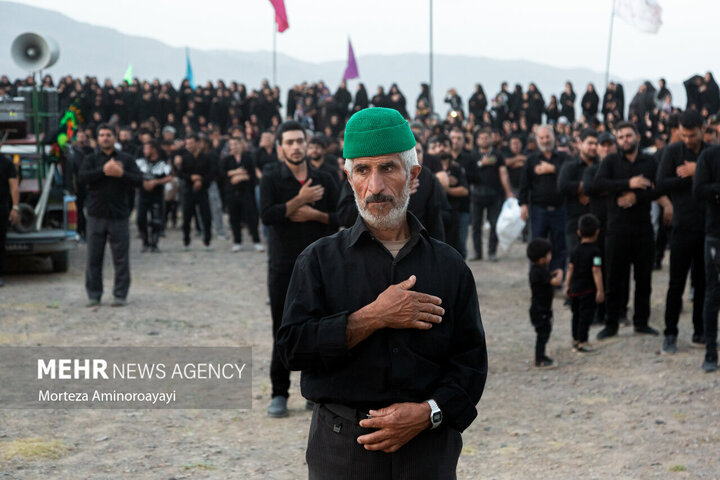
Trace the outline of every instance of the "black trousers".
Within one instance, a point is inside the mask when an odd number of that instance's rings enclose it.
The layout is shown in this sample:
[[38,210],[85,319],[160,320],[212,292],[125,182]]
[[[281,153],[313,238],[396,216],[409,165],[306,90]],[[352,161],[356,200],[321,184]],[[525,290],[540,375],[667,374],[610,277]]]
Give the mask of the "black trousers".
[[703,318],[702,314],[705,295],[705,268],[704,255],[705,245],[703,232],[693,232],[674,229],[670,243],[670,277],[666,300],[665,321],[665,335],[679,335],[677,327],[682,306],[682,298],[689,270],[694,287],[693,310],[693,317],[694,335],[703,335]]
[[275,344],[276,336],[282,322],[283,311],[288,287],[292,273],[293,265],[282,267],[275,267],[271,265],[268,269],[268,285],[269,289],[272,324],[273,344],[270,370],[270,374],[272,386],[272,397],[281,396],[288,397],[290,384],[290,371],[286,368],[282,362]]
[[717,345],[718,313],[720,310],[720,238],[707,236],[705,239],[705,260],[706,282],[705,300],[703,312],[704,326],[704,332],[706,344],[706,359],[717,361],[718,356]]
[[7,231],[9,226],[9,222],[8,219],[10,211],[10,207],[6,204],[0,204],[0,278],[4,274],[5,268],[5,260],[6,254],[5,247]]
[[[150,246],[157,247],[159,236],[162,230],[163,222],[163,203],[164,199],[162,194],[153,196],[140,193],[137,212],[137,224],[144,246]],[[150,217],[149,228],[148,227],[148,216]]]
[[185,246],[189,246],[190,242],[191,221],[197,205],[200,211],[200,215],[203,227],[204,243],[206,246],[210,244],[211,238],[211,215],[207,190],[202,190],[198,191],[189,191],[184,194],[183,203],[183,241]]
[[483,252],[482,246],[483,242],[483,228],[485,216],[490,226],[490,230],[488,244],[488,255],[494,255],[497,253],[498,239],[496,231],[496,225],[502,208],[503,200],[501,196],[496,198],[487,200],[472,199],[472,239],[476,257],[483,258]]
[[119,298],[126,299],[130,285],[129,247],[130,241],[128,219],[109,219],[87,216],[87,255],[86,278],[86,290],[88,298],[99,300],[103,293],[103,280],[102,269],[106,244],[109,240],[114,268],[114,277],[113,296]]
[[84,207],[85,203],[86,193],[84,188],[79,188],[76,197],[77,219],[77,231],[78,235],[84,239],[86,238],[86,226],[87,222],[86,217],[84,211]]
[[172,226],[175,227],[177,222],[178,201],[174,200],[170,200],[165,203],[164,216],[164,225],[166,225],[169,220],[172,222]]
[[607,290],[606,294],[607,328],[617,331],[619,318],[623,304],[629,297],[629,283],[630,269],[632,265],[635,285],[633,325],[637,328],[648,325],[650,313],[650,297],[652,289],[651,283],[654,254],[654,244],[652,230],[645,233],[626,234],[608,231],[606,239]]
[[228,195],[227,200],[231,227],[232,229],[234,243],[238,244],[242,243],[242,223],[246,224],[254,243],[260,243],[260,238],[258,228],[258,212],[253,192],[246,195],[239,195],[233,192]]
[[596,296],[596,292],[592,292],[572,297],[571,301],[572,315],[572,336],[574,341],[583,343],[588,341],[588,337],[590,326],[594,318],[597,306],[595,300]]
[[536,362],[542,360],[545,355],[545,349],[546,345],[549,340],[552,330],[553,315],[552,311],[547,311],[532,305],[531,306],[529,311],[531,323],[535,329],[536,333],[535,358]]
[[359,427],[357,420],[340,417],[323,405],[315,404],[308,439],[308,445],[306,455],[310,480],[451,480],[456,479],[456,467],[462,448],[462,439],[460,433],[450,428],[441,426],[435,430],[423,431],[394,453],[387,453],[367,450],[356,441],[358,437],[376,430]]

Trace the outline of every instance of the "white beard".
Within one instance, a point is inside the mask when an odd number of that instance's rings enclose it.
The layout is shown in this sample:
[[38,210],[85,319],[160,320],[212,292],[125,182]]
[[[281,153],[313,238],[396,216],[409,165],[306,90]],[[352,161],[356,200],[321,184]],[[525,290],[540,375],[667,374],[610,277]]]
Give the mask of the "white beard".
[[368,225],[374,228],[386,230],[387,229],[394,229],[400,227],[405,220],[410,198],[410,177],[409,175],[400,197],[396,199],[394,204],[389,212],[384,215],[376,215],[366,208],[364,200],[359,200],[355,194],[355,201],[359,214]]

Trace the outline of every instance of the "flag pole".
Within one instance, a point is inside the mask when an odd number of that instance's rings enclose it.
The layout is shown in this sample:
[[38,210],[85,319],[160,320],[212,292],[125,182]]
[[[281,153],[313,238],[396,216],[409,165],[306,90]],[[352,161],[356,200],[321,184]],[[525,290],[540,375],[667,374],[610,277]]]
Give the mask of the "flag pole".
[[276,44],[277,28],[275,24],[275,17],[273,17],[273,75],[273,86],[277,85],[276,75],[277,76],[276,54],[277,54],[276,48]]
[[430,107],[431,113],[434,113],[433,88],[434,79],[433,62],[433,0],[429,0],[429,67],[429,85]]
[[610,63],[612,44],[613,35],[613,31],[615,12],[615,8],[616,0],[612,0],[612,10],[610,22],[609,35],[608,47],[606,61],[605,80],[605,84],[606,90],[609,83],[609,75]]

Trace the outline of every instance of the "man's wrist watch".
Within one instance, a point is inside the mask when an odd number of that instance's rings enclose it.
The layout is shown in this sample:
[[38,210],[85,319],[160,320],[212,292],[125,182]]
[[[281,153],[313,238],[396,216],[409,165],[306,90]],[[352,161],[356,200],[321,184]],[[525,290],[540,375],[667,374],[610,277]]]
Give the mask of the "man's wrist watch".
[[431,406],[430,420],[432,425],[431,430],[436,428],[440,426],[442,422],[443,418],[442,412],[437,403],[432,398],[426,401]]
[[13,209],[11,210],[18,211],[20,210],[18,205],[13,205],[12,208]]

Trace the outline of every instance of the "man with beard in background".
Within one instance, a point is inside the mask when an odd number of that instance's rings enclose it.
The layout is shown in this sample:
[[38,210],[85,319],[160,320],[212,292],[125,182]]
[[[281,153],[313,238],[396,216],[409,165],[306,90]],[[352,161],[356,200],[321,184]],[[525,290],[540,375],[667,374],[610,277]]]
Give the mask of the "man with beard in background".
[[679,129],[682,141],[670,144],[663,150],[657,174],[656,183],[658,191],[669,196],[673,207],[672,225],[673,229],[670,241],[670,275],[666,300],[664,340],[661,351],[666,354],[673,354],[677,352],[678,321],[682,307],[682,297],[689,271],[694,289],[692,318],[693,322],[692,344],[704,346],[703,322],[702,315],[705,293],[704,250],[705,205],[692,198],[692,185],[695,172],[697,159],[708,146],[702,141],[704,124],[701,114],[695,110],[688,110],[681,114],[679,121]]
[[490,261],[496,261],[498,239],[496,231],[497,222],[504,199],[514,197],[510,185],[507,169],[502,155],[499,150],[492,145],[492,131],[488,128],[484,128],[477,134],[476,141],[477,149],[474,153],[472,167],[469,176],[474,185],[472,191],[472,229],[473,245],[475,253],[473,260],[481,260],[483,256],[482,246],[483,228],[486,218],[490,226],[488,245],[488,256]]
[[595,187],[601,191],[607,191],[609,195],[608,206],[608,219],[606,239],[607,288],[606,297],[607,319],[605,328],[599,332],[597,338],[601,340],[617,335],[622,300],[627,298],[629,289],[629,273],[632,265],[635,280],[634,327],[636,334],[658,335],[658,331],[649,326],[653,252],[653,230],[650,217],[650,205],[658,196],[651,181],[656,177],[657,164],[653,158],[638,152],[639,138],[637,127],[629,122],[620,122],[617,129],[618,153],[609,155],[601,163],[595,178]]
[[557,176],[568,155],[555,149],[555,138],[552,126],[542,125],[536,129],[536,135],[540,151],[529,155],[523,172],[518,200],[521,207],[521,217],[525,222],[530,218],[531,240],[540,237],[548,238],[552,245],[552,259],[550,265],[550,270],[565,269],[567,254],[565,234],[566,224],[566,213],[563,203],[563,197],[557,187]]
[[572,254],[579,241],[577,233],[578,229],[578,219],[583,215],[590,212],[590,200],[583,188],[582,177],[585,169],[597,162],[597,133],[591,129],[585,129],[580,133],[579,142],[579,154],[576,158],[568,160],[562,167],[558,179],[558,188],[565,197],[565,206],[567,214],[566,233],[566,241],[568,256]]
[[[338,221],[335,213],[338,197],[336,182],[325,172],[310,167],[307,157],[306,132],[300,123],[291,120],[285,122],[278,127],[276,146],[280,161],[265,166],[260,186],[260,209],[262,221],[269,229],[268,248],[268,284],[272,321],[272,331],[274,341],[280,326],[289,283],[297,257],[308,245],[325,236],[337,231]],[[290,384],[290,372],[280,359],[277,346],[274,342],[270,370],[272,386],[271,401],[267,412],[269,417],[280,418],[288,416],[287,402]]]

